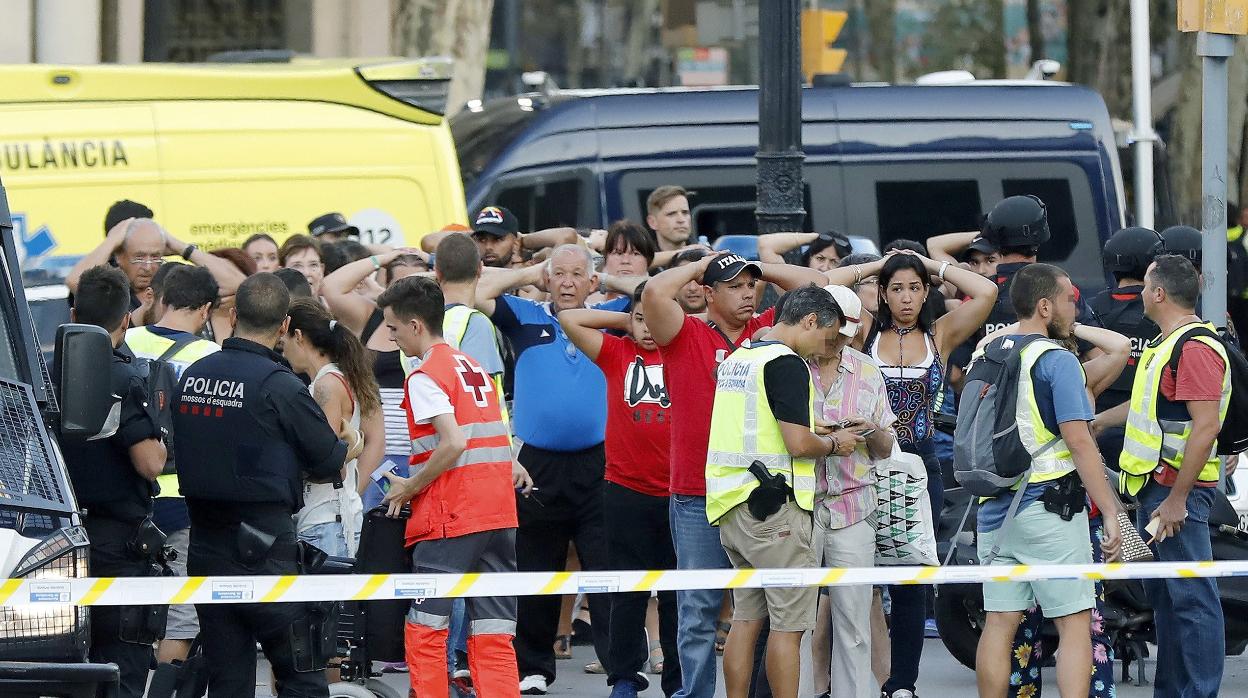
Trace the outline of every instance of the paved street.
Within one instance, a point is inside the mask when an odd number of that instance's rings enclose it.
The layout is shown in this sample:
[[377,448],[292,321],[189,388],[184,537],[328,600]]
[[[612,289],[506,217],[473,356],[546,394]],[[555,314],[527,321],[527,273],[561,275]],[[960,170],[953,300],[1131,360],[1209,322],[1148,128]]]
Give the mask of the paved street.
[[[972,696],[975,690],[974,675],[950,656],[939,640],[928,640],[925,646],[919,685],[919,695],[928,698]],[[609,693],[604,677],[584,674],[581,668],[593,659],[592,647],[575,647],[573,659],[558,663],[559,677],[548,695],[567,696],[606,697]],[[1222,695],[1248,695],[1248,656],[1228,658],[1222,689]],[[1118,698],[1148,698],[1152,696],[1152,686],[1118,685],[1117,693]],[[813,697],[809,667],[803,666],[801,698]],[[386,675],[383,680],[401,691],[407,687],[407,675]],[[641,694],[647,698],[662,698],[662,693],[657,684],[657,677],[652,677],[652,687]],[[1056,696],[1056,685],[1051,676],[1054,669],[1046,669],[1046,689]],[[257,686],[257,698],[270,698],[271,694],[267,686]],[[267,664],[262,663],[258,676],[268,676]],[[1150,662],[1147,673],[1151,680],[1155,666]],[[725,696],[721,685],[716,695]],[[1116,676],[1120,668],[1116,665]]]

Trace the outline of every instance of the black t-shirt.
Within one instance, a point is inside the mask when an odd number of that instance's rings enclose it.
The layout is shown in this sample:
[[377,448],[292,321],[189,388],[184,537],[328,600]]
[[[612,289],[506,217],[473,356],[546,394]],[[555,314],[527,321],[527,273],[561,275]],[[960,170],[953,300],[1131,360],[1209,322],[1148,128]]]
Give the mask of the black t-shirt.
[[764,367],[764,383],[768,403],[776,420],[810,428],[810,374],[805,362],[797,355],[786,355],[768,362]]
[[90,441],[76,438],[61,439],[61,446],[78,501],[94,517],[102,517],[137,523],[150,514],[155,485],[138,474],[129,456],[128,448],[147,439],[160,438],[156,415],[149,404],[146,384],[129,357],[115,350],[111,366],[111,392],[120,402],[116,431],[108,438]]

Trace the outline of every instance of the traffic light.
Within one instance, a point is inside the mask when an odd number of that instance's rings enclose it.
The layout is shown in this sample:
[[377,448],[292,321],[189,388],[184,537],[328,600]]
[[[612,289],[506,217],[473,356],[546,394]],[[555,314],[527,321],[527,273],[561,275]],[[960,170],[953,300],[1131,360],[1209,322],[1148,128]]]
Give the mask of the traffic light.
[[824,10],[803,10],[801,16],[802,71],[805,79],[809,84],[815,74],[837,73],[841,71],[847,55],[847,50],[831,48],[848,19],[848,13],[844,11]]

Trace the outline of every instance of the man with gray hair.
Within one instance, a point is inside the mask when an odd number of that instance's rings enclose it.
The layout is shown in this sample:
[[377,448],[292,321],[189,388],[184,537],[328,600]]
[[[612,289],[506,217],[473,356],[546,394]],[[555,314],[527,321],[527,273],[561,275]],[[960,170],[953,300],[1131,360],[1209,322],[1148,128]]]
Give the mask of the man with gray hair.
[[[605,570],[602,494],[605,467],[606,381],[599,367],[570,341],[555,318],[560,311],[584,307],[587,296],[605,281],[594,268],[589,250],[577,245],[562,245],[554,249],[546,263],[518,269],[488,270],[477,286],[476,305],[511,342],[516,358],[512,423],[515,436],[523,443],[517,458],[534,480],[534,494],[518,498],[517,564],[520,572],[563,571],[569,542],[574,542],[583,570]],[[559,596],[532,596],[519,598],[516,649],[522,694],[544,696],[556,673],[554,650],[560,607]],[[607,660],[609,599],[601,594],[590,595],[589,605],[595,645],[600,660]],[[628,311],[633,290],[644,278],[607,277],[604,285],[627,296],[594,306],[601,310]],[[549,291],[550,301],[540,303],[503,293],[508,289],[535,283]]]
[[[846,455],[864,441],[864,437],[845,429],[818,434],[813,416],[815,389],[805,360],[834,346],[845,316],[829,291],[808,285],[789,292],[773,326],[761,339],[740,347],[719,365],[705,470],[707,520],[720,528],[720,540],[734,568],[816,568],[819,556],[812,542],[816,459],[834,454]],[[801,634],[814,628],[819,593],[816,587],[734,589],[734,615],[724,654],[725,681],[728,698],[745,698],[749,693],[756,642],[765,622],[771,623],[767,649],[767,679],[776,698],[797,698]]]
[[111,264],[124,271],[131,284],[131,312],[132,324],[139,325],[153,299],[149,290],[154,276],[167,256],[180,256],[187,262],[206,268],[216,280],[221,296],[233,295],[246,277],[230,262],[200,249],[198,245],[185,243],[177,239],[151,218],[128,218],[117,223],[110,229],[103,242],[80,260],[69,273],[65,282],[72,294],[76,293],[79,280],[84,272],[92,267]]

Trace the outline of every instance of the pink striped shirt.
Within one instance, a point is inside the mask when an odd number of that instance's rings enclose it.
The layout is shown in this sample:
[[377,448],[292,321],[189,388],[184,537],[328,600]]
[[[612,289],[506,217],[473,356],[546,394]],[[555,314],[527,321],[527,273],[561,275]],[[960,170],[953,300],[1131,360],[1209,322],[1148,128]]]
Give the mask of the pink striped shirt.
[[[810,367],[816,391],[816,414],[826,423],[862,415],[883,429],[889,429],[896,419],[890,407],[882,373],[872,358],[847,346],[843,351],[836,378],[830,386],[822,386],[817,366],[811,362]],[[829,529],[841,529],[860,522],[875,510],[876,502],[875,488],[876,478],[875,462],[863,443],[850,456],[831,456],[820,459],[817,465],[818,499],[831,512]]]

